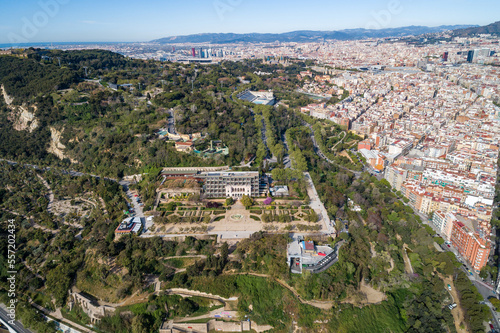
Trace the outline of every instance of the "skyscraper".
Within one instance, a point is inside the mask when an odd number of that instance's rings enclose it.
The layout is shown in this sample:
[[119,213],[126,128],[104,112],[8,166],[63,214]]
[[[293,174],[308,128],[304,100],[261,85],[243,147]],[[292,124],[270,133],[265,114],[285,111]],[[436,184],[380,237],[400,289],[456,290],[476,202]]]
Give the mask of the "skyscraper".
[[196,57],[196,52],[195,48],[192,48],[192,57]]
[[476,54],[475,50],[469,50],[468,53],[467,58],[467,62],[471,63],[473,62],[475,57],[475,52]]

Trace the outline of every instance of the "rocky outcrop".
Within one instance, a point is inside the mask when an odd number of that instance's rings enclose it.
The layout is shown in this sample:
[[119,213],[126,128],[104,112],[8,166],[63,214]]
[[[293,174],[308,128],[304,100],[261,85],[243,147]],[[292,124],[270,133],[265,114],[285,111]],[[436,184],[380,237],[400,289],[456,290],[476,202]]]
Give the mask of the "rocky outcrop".
[[7,106],[11,111],[11,112],[8,118],[13,124],[13,128],[18,131],[28,130],[31,132],[38,127],[38,121],[35,116],[36,106],[33,106],[34,112],[30,112],[29,107],[25,105],[19,106],[12,105],[14,98],[9,96],[6,91],[4,86],[2,84],[1,89],[4,100]]
[[63,130],[59,131],[55,128],[53,127],[49,127],[49,128],[51,132],[51,136],[50,145],[48,149],[48,152],[53,154],[60,158],[61,160],[65,158],[69,158],[72,164],[73,163],[77,163],[79,162],[66,156],[65,155],[63,150],[67,147],[60,142]]
[[14,99],[12,97],[8,96],[8,95],[4,87],[4,85],[2,85],[1,88],[5,103],[9,106],[11,105]]
[[13,128],[19,131],[28,130],[31,132],[38,127],[38,121],[34,113],[30,112],[26,106],[20,106],[16,108],[15,114],[15,118]]

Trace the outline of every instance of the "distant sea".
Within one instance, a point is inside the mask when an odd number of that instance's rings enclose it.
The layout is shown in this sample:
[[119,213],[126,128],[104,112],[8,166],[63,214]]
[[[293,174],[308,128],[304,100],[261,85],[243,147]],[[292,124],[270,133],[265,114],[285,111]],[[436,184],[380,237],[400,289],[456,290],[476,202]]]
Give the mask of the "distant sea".
[[79,45],[92,45],[115,44],[124,44],[127,42],[51,42],[46,42],[44,43],[29,43],[9,44],[11,43],[4,44],[0,44],[0,49],[17,48],[27,48],[31,47],[38,48],[48,48],[60,46]]

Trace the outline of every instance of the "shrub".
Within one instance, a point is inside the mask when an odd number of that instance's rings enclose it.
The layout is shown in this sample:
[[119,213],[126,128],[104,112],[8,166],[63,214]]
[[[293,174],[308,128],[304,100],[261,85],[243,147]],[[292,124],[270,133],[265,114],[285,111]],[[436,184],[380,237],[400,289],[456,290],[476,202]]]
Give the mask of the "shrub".
[[206,203],[206,208],[218,208],[223,205],[219,204],[221,203],[215,202],[210,201]]
[[270,197],[268,197],[264,200],[263,204],[264,202],[264,205],[270,205],[273,201],[274,200]]

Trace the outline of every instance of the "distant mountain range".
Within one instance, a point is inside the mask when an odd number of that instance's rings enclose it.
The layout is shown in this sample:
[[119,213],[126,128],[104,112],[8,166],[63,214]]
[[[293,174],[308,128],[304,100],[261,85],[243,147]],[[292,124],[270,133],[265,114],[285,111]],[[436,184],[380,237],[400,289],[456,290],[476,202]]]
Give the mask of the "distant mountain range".
[[484,26],[476,27],[472,27],[461,29],[455,30],[454,33],[455,36],[463,36],[463,37],[476,35],[479,34],[485,34],[500,35],[500,21]]
[[477,25],[448,25],[444,26],[433,27],[419,26],[412,26],[371,30],[369,29],[350,29],[335,31],[315,31],[303,30],[277,34],[267,33],[249,33],[245,34],[223,33],[209,33],[179,36],[175,36],[158,39],[151,41],[165,44],[182,43],[204,43],[221,44],[246,42],[251,43],[269,43],[277,41],[282,42],[314,42],[333,39],[340,40],[354,40],[368,38],[400,37],[442,32],[444,31],[471,28],[477,28]]

